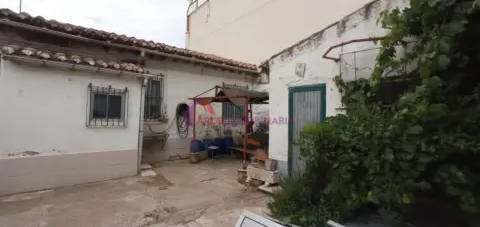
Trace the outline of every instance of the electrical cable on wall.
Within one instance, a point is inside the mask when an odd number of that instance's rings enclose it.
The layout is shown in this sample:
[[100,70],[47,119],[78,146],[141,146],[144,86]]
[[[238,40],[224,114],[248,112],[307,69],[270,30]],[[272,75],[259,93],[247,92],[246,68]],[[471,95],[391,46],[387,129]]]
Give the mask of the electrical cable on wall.
[[189,107],[188,105],[184,103],[181,103],[177,105],[175,119],[176,117],[177,128],[178,136],[184,139],[188,137],[189,119]]
[[181,103],[177,105],[177,106],[173,119],[165,129],[159,132],[154,131],[150,126],[148,126],[150,131],[156,133],[163,133],[168,134],[168,131],[171,129],[175,122],[176,122],[177,126],[177,130],[178,134],[181,138],[185,139],[188,137],[189,117],[189,107],[186,103]]

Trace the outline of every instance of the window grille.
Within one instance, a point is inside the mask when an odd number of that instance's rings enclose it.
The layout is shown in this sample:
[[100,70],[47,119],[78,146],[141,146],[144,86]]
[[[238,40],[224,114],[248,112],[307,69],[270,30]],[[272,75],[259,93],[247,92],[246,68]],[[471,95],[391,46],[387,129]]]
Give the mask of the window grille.
[[127,104],[128,88],[120,89],[112,88],[111,86],[107,87],[100,87],[89,84],[88,89],[87,127],[127,127]]
[[239,107],[229,102],[226,102],[222,104],[222,116],[224,120],[224,123],[233,123],[242,122],[243,116],[243,108],[241,107]]
[[161,77],[149,81],[146,88],[145,97],[145,102],[144,121],[151,121],[160,120],[164,117],[163,114],[164,110],[162,109],[163,103],[163,85],[164,87],[163,78],[159,78]]

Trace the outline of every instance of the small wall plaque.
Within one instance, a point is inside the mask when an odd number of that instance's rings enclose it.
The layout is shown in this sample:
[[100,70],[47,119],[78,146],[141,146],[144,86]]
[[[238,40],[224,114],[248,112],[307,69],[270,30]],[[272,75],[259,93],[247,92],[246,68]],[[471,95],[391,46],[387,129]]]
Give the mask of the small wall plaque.
[[306,64],[304,63],[297,63],[296,66],[295,70],[295,74],[297,77],[304,78],[306,69]]

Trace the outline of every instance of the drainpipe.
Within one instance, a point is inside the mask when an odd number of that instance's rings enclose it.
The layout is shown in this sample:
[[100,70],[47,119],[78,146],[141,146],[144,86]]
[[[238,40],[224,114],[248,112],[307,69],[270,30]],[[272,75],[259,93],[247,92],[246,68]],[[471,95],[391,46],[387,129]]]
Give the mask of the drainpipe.
[[144,109],[145,91],[145,87],[146,87],[148,83],[148,79],[144,78],[141,81],[141,86],[140,105],[140,109],[139,114],[140,112],[139,121],[139,126],[138,141],[138,145],[137,166],[137,173],[140,173],[141,168],[142,156],[143,147],[144,127]]
[[0,77],[3,76],[4,68],[4,55],[2,54],[0,54]]

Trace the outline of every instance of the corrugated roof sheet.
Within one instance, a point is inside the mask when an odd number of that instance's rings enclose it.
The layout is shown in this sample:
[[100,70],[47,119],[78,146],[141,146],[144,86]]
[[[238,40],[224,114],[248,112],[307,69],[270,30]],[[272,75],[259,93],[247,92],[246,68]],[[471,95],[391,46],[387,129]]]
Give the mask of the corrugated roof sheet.
[[102,41],[108,41],[112,43],[120,44],[134,47],[138,47],[175,55],[185,57],[207,61],[212,63],[221,64],[251,71],[257,71],[257,66],[252,64],[237,61],[209,54],[202,53],[182,48],[180,48],[164,44],[128,36],[124,35],[119,35],[115,33],[74,25],[66,23],[62,23],[54,20],[47,20],[40,16],[34,17],[24,12],[20,13],[16,13],[9,9],[4,8],[0,10],[0,19],[13,21],[34,26],[81,37]]

